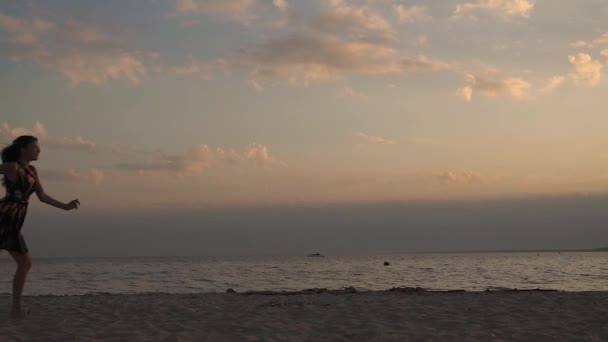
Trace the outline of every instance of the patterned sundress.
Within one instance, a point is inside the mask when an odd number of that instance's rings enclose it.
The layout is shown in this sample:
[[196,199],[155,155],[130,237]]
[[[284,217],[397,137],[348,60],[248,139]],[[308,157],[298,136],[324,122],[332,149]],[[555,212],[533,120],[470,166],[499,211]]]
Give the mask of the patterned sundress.
[[6,194],[4,198],[0,199],[0,249],[22,253],[27,253],[28,249],[24,237],[20,232],[26,217],[29,197],[35,192],[36,188],[37,177],[35,171],[30,167],[25,167],[19,166],[18,171],[17,179],[12,181],[4,176],[4,184],[6,188]]

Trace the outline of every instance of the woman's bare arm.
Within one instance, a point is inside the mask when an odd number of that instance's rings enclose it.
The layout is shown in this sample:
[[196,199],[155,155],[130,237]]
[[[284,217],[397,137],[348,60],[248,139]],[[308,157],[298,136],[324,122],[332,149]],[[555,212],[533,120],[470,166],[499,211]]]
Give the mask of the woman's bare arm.
[[77,209],[80,203],[77,199],[69,202],[70,203],[64,203],[57,200],[48,195],[44,190],[40,182],[37,171],[34,166],[31,166],[36,176],[36,194],[40,202],[47,204],[60,209],[66,210]]

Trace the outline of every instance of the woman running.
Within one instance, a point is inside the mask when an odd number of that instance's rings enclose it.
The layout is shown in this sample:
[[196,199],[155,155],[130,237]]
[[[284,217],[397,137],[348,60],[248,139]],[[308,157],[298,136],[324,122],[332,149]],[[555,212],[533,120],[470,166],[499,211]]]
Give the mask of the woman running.
[[10,317],[16,319],[22,319],[27,315],[23,307],[22,295],[27,276],[32,264],[31,258],[21,230],[26,216],[29,196],[35,192],[40,201],[49,205],[66,210],[78,209],[79,203],[78,198],[67,203],[63,203],[54,199],[45,193],[40,183],[36,168],[29,162],[37,160],[40,152],[37,137],[25,135],[17,138],[9,145],[2,150],[1,157],[0,172],[3,176],[2,184],[6,189],[6,196],[0,200],[0,248],[8,251],[17,264],[17,269],[13,279],[12,306]]

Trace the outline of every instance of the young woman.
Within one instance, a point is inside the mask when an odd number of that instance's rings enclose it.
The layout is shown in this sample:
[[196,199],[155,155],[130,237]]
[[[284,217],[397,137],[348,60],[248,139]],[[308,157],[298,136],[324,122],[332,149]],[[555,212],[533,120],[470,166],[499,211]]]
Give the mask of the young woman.
[[30,195],[35,192],[40,201],[49,205],[66,210],[77,209],[80,203],[77,199],[64,203],[57,201],[45,193],[40,183],[36,168],[29,162],[37,160],[40,152],[37,138],[33,136],[20,136],[2,150],[1,157],[0,172],[3,176],[2,184],[6,189],[6,196],[0,200],[0,248],[8,251],[17,264],[17,268],[13,282],[13,301],[10,316],[16,319],[24,318],[26,314],[23,308],[22,294],[27,276],[32,264],[28,249],[23,236],[20,232],[25,219]]

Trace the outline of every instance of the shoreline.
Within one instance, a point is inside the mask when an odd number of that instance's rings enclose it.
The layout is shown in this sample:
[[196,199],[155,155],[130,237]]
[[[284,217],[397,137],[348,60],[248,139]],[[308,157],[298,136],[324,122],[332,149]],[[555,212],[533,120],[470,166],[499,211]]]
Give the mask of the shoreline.
[[[352,286],[335,289],[321,288],[307,288],[300,290],[289,291],[277,290],[255,290],[239,291],[229,288],[224,291],[186,292],[166,292],[160,291],[142,292],[124,293],[102,292],[94,292],[79,294],[45,294],[29,295],[25,294],[23,298],[50,297],[71,297],[88,296],[105,295],[120,296],[143,295],[216,295],[220,294],[247,296],[255,295],[270,296],[314,295],[325,294],[337,295],[352,294],[379,293],[393,292],[414,294],[435,293],[441,294],[460,293],[499,293],[522,292],[546,292],[569,293],[608,293],[608,290],[571,291],[548,288],[504,288],[500,287],[488,288],[484,290],[475,290],[455,289],[441,290],[418,287],[394,287],[382,290],[376,290],[358,289]],[[11,293],[5,292],[1,292],[0,297],[11,296]]]
[[[225,291],[181,292],[166,292],[160,291],[138,292],[127,293],[109,292],[93,292],[78,294],[40,294],[32,295],[24,294],[24,298],[49,297],[70,297],[106,295],[119,296],[146,295],[216,295],[220,294],[247,296],[255,295],[270,296],[314,295],[325,294],[339,295],[350,294],[379,293],[393,292],[414,294],[435,293],[439,294],[462,293],[491,293],[530,292],[583,293],[608,293],[608,289],[604,290],[594,290],[572,291],[548,288],[514,288],[492,287],[481,290],[449,289],[443,290],[418,287],[394,287],[382,290],[376,290],[358,289],[352,286],[335,289],[321,288],[307,288],[300,290],[286,291],[288,290],[257,290],[237,291],[229,287]],[[10,297],[12,293],[6,292],[1,292],[0,297]]]

